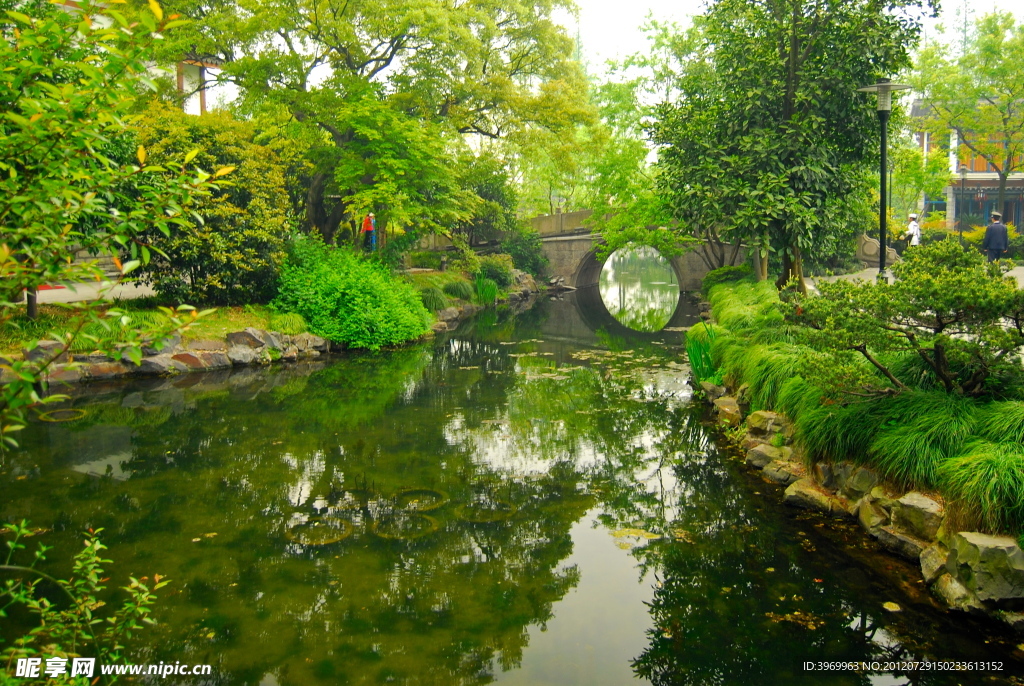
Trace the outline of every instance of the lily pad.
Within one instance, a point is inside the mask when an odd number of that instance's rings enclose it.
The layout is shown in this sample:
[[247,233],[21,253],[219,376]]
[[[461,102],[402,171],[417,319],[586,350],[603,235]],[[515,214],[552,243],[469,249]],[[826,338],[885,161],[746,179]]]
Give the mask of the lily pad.
[[310,519],[304,523],[291,527],[286,533],[286,538],[291,541],[306,546],[323,546],[337,543],[349,537],[354,531],[354,526],[346,520],[332,517]]
[[371,528],[372,532],[379,537],[389,540],[414,540],[428,535],[438,530],[439,522],[435,518],[421,514],[410,514],[401,512],[387,515],[374,521]]
[[414,488],[400,490],[395,497],[398,508],[410,512],[427,512],[435,510],[443,506],[449,502],[449,496],[443,492],[431,489]]

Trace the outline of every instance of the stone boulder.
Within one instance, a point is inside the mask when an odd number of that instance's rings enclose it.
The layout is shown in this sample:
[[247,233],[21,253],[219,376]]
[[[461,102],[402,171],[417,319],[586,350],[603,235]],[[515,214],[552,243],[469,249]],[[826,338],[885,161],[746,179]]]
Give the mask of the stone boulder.
[[740,408],[735,398],[727,396],[715,399],[714,403],[719,419],[719,423],[729,426],[737,426],[741,423],[742,419]]
[[144,356],[153,356],[163,354],[173,354],[175,348],[181,344],[181,336],[178,332],[162,338],[143,346],[142,351]]
[[197,351],[215,351],[224,350],[227,346],[223,340],[209,339],[204,339],[202,340],[198,340],[190,341],[187,346],[188,350]]
[[244,346],[256,349],[266,346],[266,339],[265,332],[252,327],[247,327],[244,331],[228,333],[226,339],[229,345],[234,346]]
[[875,472],[865,467],[851,466],[850,470],[846,475],[839,489],[841,495],[852,501],[859,500],[871,492],[879,482],[879,477]]
[[188,369],[184,364],[178,361],[170,354],[161,354],[142,358],[137,371],[142,374],[155,375],[161,375],[177,373],[184,371]]
[[857,516],[860,523],[865,530],[873,536],[877,536],[878,530],[882,527],[890,525],[891,521],[891,517],[889,511],[884,508],[874,499],[870,497],[865,497],[860,500],[857,508]]
[[929,546],[927,542],[905,533],[890,525],[879,527],[872,533],[882,546],[891,552],[912,561],[919,561],[923,551]]
[[537,292],[539,291],[534,278],[531,274],[518,270],[513,270],[513,282],[520,290],[520,292]]
[[943,508],[938,502],[918,492],[910,492],[897,500],[892,509],[893,521],[893,526],[921,540],[930,541],[934,540],[943,520]]
[[440,321],[447,322],[453,321],[458,319],[460,314],[459,309],[454,307],[447,307],[437,312],[437,316]]
[[232,366],[232,362],[227,353],[222,351],[203,351],[199,350],[172,355],[172,359],[179,362],[192,371],[227,368]]
[[233,365],[250,365],[257,361],[259,356],[256,350],[247,345],[232,345],[227,351],[227,356]]
[[722,397],[727,393],[727,389],[722,386],[716,385],[706,381],[700,382],[701,388],[704,392],[706,398],[709,402],[713,402],[717,399]]
[[132,368],[125,364],[120,362],[107,362],[88,365],[83,365],[83,370],[90,380],[107,380],[119,378],[126,376],[132,371]]
[[1013,538],[973,532],[959,532],[952,536],[946,570],[969,591],[982,601],[1000,601],[1024,598],[1024,553]]
[[762,469],[772,462],[784,459],[784,455],[783,450],[766,443],[762,443],[757,445],[749,450],[746,455],[745,462],[747,465],[758,469]]
[[922,576],[925,583],[930,585],[942,574],[946,572],[946,563],[949,555],[949,551],[945,546],[940,543],[934,543],[923,551],[920,556],[920,560]]
[[810,477],[805,477],[789,485],[784,493],[784,502],[793,506],[837,516],[850,516],[848,503],[821,489]]
[[752,412],[747,419],[747,424],[749,433],[755,436],[761,436],[770,437],[782,432],[789,424],[788,420],[783,416],[774,412],[763,410]]
[[805,477],[805,471],[802,465],[797,462],[786,460],[775,460],[765,466],[762,473],[768,479],[773,482],[782,484],[787,486]]
[[77,365],[57,364],[48,368],[46,375],[46,380],[51,383],[59,383],[66,384],[80,382],[85,375],[81,367]]
[[985,610],[984,606],[973,593],[949,573],[942,573],[932,586],[932,592],[950,608],[974,614],[983,614]]
[[299,352],[297,347],[294,345],[289,345],[283,350],[281,358],[284,361],[293,362],[297,360]]
[[23,350],[24,358],[29,361],[36,362],[45,362],[52,361],[58,363],[63,363],[68,361],[68,354],[64,350],[65,344],[58,341],[50,340],[40,340],[34,348]]

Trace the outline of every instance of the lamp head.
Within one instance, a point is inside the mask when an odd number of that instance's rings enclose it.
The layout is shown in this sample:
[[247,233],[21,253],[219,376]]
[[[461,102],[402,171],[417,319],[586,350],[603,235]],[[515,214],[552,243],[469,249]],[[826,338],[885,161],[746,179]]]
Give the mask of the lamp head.
[[892,83],[888,78],[881,78],[877,84],[856,89],[860,92],[875,92],[878,98],[877,107],[877,111],[891,111],[891,95],[892,91],[901,90],[909,90],[911,86],[904,84]]

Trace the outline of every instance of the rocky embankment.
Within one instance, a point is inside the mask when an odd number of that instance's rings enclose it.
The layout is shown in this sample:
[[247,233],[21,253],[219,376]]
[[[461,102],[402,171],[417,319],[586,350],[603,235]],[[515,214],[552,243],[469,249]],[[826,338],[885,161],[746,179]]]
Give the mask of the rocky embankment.
[[731,393],[728,389],[705,382],[700,385],[721,426],[734,430],[746,428],[740,442],[748,468],[759,470],[766,480],[785,486],[784,496],[786,504],[836,517],[855,519],[885,550],[918,564],[924,582],[936,597],[953,610],[994,618],[1024,633],[1024,553],[1015,538],[959,529],[950,521],[940,498],[933,494],[900,490],[884,482],[874,470],[847,462],[812,462],[792,442],[793,426],[782,414],[766,411],[749,412],[744,402],[747,390],[744,386]]

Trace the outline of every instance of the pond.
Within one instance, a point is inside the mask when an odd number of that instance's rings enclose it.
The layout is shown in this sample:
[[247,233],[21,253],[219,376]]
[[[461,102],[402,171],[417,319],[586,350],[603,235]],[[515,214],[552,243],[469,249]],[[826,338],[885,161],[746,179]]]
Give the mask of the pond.
[[[86,387],[70,403],[83,416],[64,423],[33,422],[0,467],[0,516],[45,528],[38,540],[55,547],[44,569],[64,577],[85,528],[102,528],[112,585],[124,585],[128,575],[165,575],[172,583],[160,592],[153,626],[130,648],[131,661],[211,664],[213,675],[190,683],[243,685],[420,684],[935,684],[976,683],[981,674],[806,672],[805,661],[1000,660],[1006,667],[990,684],[1024,673],[1011,637],[937,609],[908,566],[877,553],[858,530],[782,507],[780,490],[750,474],[732,452],[718,447],[690,393],[681,331],[623,337],[593,326],[575,294],[541,302],[527,312],[489,312],[428,344],[377,354],[354,354],[317,362]],[[11,618],[2,627],[8,641],[24,628]]]

